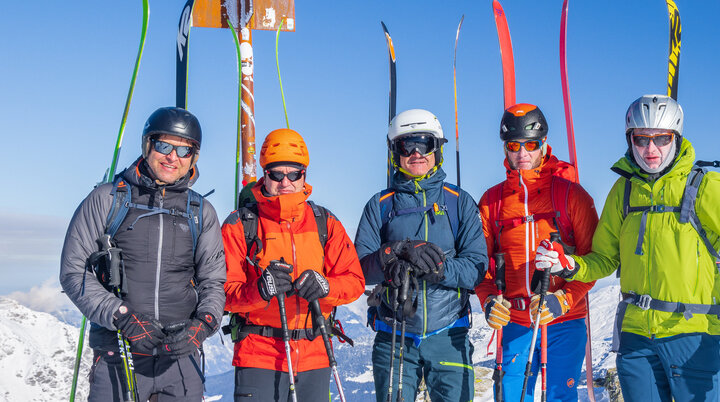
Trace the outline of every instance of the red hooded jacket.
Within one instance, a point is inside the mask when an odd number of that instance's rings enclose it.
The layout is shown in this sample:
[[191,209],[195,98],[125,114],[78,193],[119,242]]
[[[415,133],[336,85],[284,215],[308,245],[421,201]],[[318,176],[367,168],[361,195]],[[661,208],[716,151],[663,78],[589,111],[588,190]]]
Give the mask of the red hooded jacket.
[[[248,263],[246,257],[247,247],[241,220],[238,214],[232,213],[222,226],[222,231],[227,263],[226,301],[225,310],[243,315],[248,324],[281,328],[278,302],[274,297],[269,303],[260,297],[257,282],[261,272],[272,260],[278,260],[282,257],[295,268],[291,274],[294,281],[304,271],[310,269],[320,272],[329,282],[329,295],[319,300],[323,314],[326,318],[334,307],[352,302],[362,294],[364,289],[364,278],[355,249],[344,228],[334,215],[328,214],[328,238],[324,251],[319,240],[316,221],[311,208],[306,202],[313,189],[307,183],[304,190],[298,193],[267,197],[262,194],[263,178],[251,189],[258,203],[258,234],[263,246],[256,256],[258,269]],[[251,334],[235,344],[233,366],[259,368],[288,372],[283,339]],[[304,339],[290,341],[293,370],[299,372],[329,367],[329,363],[322,338],[318,336],[312,341]],[[286,298],[286,311],[289,330],[311,328],[312,322],[307,301],[295,295]]]
[[[548,239],[551,232],[558,231],[552,219],[539,219],[503,229],[496,240],[492,227],[496,223],[491,221],[489,191],[485,191],[479,204],[489,255],[501,251],[505,253],[505,275],[506,289],[504,295],[506,299],[525,298],[526,309],[511,308],[511,321],[529,328],[532,321],[529,308],[529,298],[533,295],[531,291],[531,280],[535,269],[534,260],[537,247],[543,239]],[[551,154],[551,149],[548,145],[546,154],[539,168],[528,170],[513,170],[505,159],[507,178],[502,187],[502,206],[497,220],[505,220],[537,214],[554,212],[553,208],[551,186],[554,174],[567,167],[566,163],[560,161]],[[567,213],[573,230],[576,250],[573,254],[582,255],[590,252],[593,235],[598,222],[598,218],[593,199],[579,184],[571,182],[567,202]],[[566,314],[551,323],[551,324],[584,317],[586,313],[585,295],[595,283],[569,282],[557,277],[551,277],[549,292],[564,289],[571,308]],[[487,296],[499,294],[494,282],[495,276],[494,270],[488,270],[486,278],[475,290],[483,306]]]

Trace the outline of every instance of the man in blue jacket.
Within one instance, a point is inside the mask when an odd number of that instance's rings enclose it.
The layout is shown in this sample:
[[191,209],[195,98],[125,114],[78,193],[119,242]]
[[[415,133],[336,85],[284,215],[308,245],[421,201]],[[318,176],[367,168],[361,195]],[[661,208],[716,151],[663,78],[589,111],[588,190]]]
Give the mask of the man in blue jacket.
[[426,110],[412,109],[398,114],[389,125],[388,142],[395,171],[390,188],[374,195],[366,205],[359,225],[355,243],[367,284],[378,284],[369,301],[369,323],[377,333],[372,352],[373,371],[377,401],[384,401],[389,395],[401,393],[405,401],[414,401],[420,381],[424,378],[432,400],[455,401],[472,401],[474,393],[473,348],[468,339],[470,320],[469,292],[483,280],[487,265],[486,246],[476,203],[468,193],[443,181],[446,175],[442,168],[442,144],[446,143],[439,120]]

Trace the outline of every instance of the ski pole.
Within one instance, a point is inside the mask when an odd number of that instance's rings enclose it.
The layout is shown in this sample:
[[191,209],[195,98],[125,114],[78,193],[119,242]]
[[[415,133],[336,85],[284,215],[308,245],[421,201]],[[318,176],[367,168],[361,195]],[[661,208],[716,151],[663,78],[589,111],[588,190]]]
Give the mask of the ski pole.
[[397,288],[393,288],[391,297],[392,301],[393,313],[392,336],[391,345],[390,368],[389,373],[389,382],[387,395],[386,402],[392,402],[393,386],[394,363],[396,344],[397,316],[398,302],[398,292]]
[[[520,402],[524,402],[525,394],[527,389],[528,381],[530,375],[535,345],[537,338],[541,314],[545,301],[545,294],[549,286],[550,273],[550,269],[545,269],[542,274],[542,278],[540,282],[538,310],[534,322],[534,327],[530,347],[528,359],[525,370],[522,390]],[[561,240],[558,232],[553,232],[549,234],[551,243]]]
[[[502,402],[504,398],[503,393],[503,387],[502,382],[504,374],[502,369],[503,361],[503,355],[502,336],[503,332],[502,329],[497,330],[496,339],[496,367],[493,374],[495,397],[496,402]],[[498,290],[498,295],[497,302],[502,304],[503,300],[503,294],[505,290],[505,268],[504,253],[500,252],[494,254],[495,258],[496,273],[495,278],[495,284]]]
[[297,397],[295,387],[295,380],[291,360],[290,339],[287,321],[285,302],[285,294],[283,293],[277,295],[280,316],[284,343],[287,361],[290,387],[290,391],[293,402],[297,402]]
[[341,402],[345,402],[346,401],[341,382],[337,368],[337,363],[335,359],[334,354],[327,329],[325,319],[322,313],[318,300],[316,299],[309,304],[315,317],[316,325],[319,327],[328,357],[330,366],[334,377],[339,394]]
[[405,342],[406,324],[406,316],[405,305],[408,295],[411,269],[409,268],[404,272],[404,276],[398,301],[402,308],[401,336],[400,341],[399,366],[399,373],[398,391],[396,399],[397,402],[403,402],[404,400],[402,395],[403,381],[403,367],[404,359],[403,354]]
[[453,71],[454,96],[455,112],[455,120],[456,142],[456,156],[457,178],[457,186],[460,187],[460,163],[459,140],[459,130],[458,117],[457,96],[456,73],[456,63],[457,47],[459,36],[460,31],[464,18],[464,13],[459,23],[457,30],[454,50]]
[[541,379],[541,402],[545,402],[547,399],[547,325],[541,325]]

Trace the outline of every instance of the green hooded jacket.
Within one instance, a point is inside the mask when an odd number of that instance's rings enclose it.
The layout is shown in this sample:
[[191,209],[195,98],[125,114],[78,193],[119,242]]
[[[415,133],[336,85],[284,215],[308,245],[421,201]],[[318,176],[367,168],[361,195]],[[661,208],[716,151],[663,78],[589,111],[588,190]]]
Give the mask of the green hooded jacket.
[[[699,304],[720,304],[720,276],[715,259],[708,251],[700,236],[690,223],[679,223],[679,212],[649,212],[640,256],[635,253],[638,240],[642,212],[632,212],[623,218],[623,198],[627,177],[632,182],[629,206],[648,206],[655,205],[680,206],[687,179],[695,160],[695,153],[690,141],[683,139],[676,159],[667,173],[653,181],[648,181],[648,177],[627,154],[611,168],[623,177],[617,180],[607,197],[592,243],[592,252],[582,257],[574,257],[579,266],[578,271],[573,279],[588,282],[609,276],[621,265],[620,282],[622,292],[632,292],[665,301]],[[702,332],[720,336],[720,319],[714,315],[695,314],[687,321],[681,313],[671,313],[654,310],[643,310],[634,305],[628,305],[622,325],[622,331],[649,337],[661,338],[680,334]],[[696,212],[716,250],[720,244],[720,174],[712,171],[706,174],[697,193]]]

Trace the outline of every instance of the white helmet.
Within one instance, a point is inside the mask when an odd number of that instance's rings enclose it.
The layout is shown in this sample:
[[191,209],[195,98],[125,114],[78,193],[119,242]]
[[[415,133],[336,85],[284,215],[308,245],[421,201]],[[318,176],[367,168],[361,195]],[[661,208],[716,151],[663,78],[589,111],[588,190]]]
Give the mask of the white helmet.
[[447,142],[443,135],[443,131],[439,121],[435,115],[428,111],[420,109],[411,109],[402,112],[395,116],[390,123],[387,136],[388,147],[391,152],[391,163],[394,168],[408,175],[411,174],[400,167],[400,155],[396,146],[403,142],[402,139],[411,136],[430,136],[435,138],[431,147],[435,155],[435,166],[424,176],[429,176],[435,173],[442,164],[443,160],[442,153],[442,145]]
[[651,95],[642,96],[636,100],[629,106],[626,116],[626,135],[631,130],[635,128],[652,128],[673,130],[679,135],[683,135],[683,111],[680,105],[672,98],[664,95]]
[[442,128],[436,116],[428,111],[420,109],[411,109],[402,112],[395,116],[390,123],[388,131],[388,141],[391,142],[397,138],[405,135],[417,133],[428,133],[439,139],[444,139]]

